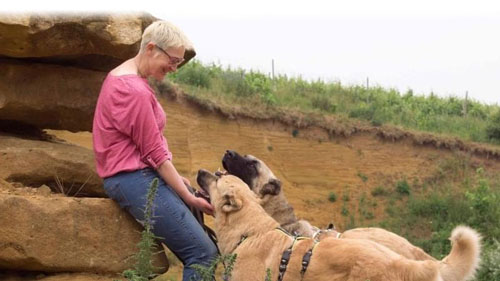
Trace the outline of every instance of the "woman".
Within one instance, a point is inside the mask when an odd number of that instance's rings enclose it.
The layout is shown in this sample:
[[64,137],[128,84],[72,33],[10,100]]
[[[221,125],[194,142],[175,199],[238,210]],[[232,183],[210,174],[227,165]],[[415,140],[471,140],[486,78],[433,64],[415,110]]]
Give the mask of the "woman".
[[148,76],[162,81],[167,73],[175,71],[178,65],[182,63],[186,47],[191,45],[185,35],[176,27],[166,21],[157,21],[146,28],[143,34],[140,49],[136,56],[126,61],[111,71],[104,81],[99,96],[93,121],[93,144],[98,175],[104,179],[104,188],[107,194],[140,222],[145,218],[143,212],[149,185],[156,176],[160,179],[160,184],[155,202],[153,231],[184,264],[183,280],[198,279],[191,265],[196,264],[206,264],[218,254],[215,245],[204,232],[184,202],[209,214],[213,213],[213,207],[204,200],[191,194],[185,186],[190,184],[187,179],[179,175],[172,162],[172,156],[162,132],[166,122],[166,115],[147,82]]

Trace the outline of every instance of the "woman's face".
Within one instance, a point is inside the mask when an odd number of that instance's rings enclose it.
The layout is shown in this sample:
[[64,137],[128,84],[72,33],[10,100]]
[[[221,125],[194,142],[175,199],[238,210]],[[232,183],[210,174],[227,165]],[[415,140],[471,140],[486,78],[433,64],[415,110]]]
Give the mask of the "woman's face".
[[176,71],[178,65],[182,63],[185,51],[185,47],[171,47],[164,50],[160,47],[150,42],[151,45],[148,44],[147,50],[148,60],[148,67],[147,76],[151,76],[157,80],[162,81],[167,73]]

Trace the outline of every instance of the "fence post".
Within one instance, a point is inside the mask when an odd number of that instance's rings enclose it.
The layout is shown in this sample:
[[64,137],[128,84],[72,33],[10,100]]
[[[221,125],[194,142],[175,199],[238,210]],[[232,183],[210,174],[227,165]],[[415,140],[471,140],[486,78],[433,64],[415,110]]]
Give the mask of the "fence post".
[[277,90],[276,89],[275,82],[275,76],[274,63],[274,59],[272,59],[272,77],[273,91]]
[[467,117],[468,111],[468,91],[466,91],[465,98],[463,105],[463,114],[466,118]]
[[272,59],[272,77],[273,81],[275,78],[274,63],[274,59]]

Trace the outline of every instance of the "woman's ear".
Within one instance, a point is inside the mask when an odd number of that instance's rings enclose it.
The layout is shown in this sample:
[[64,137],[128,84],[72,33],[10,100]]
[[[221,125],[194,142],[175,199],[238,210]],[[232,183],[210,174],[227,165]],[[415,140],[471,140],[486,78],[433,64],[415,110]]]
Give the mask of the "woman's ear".
[[156,45],[155,43],[151,42],[149,42],[149,44],[148,42],[144,48],[144,52],[150,54],[152,53]]

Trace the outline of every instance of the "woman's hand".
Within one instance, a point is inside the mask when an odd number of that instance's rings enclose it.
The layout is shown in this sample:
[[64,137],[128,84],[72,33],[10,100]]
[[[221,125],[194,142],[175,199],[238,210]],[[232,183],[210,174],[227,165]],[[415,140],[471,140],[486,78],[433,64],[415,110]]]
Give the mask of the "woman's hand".
[[190,183],[189,180],[179,175],[177,171],[171,162],[172,161],[167,160],[160,165],[157,170],[160,175],[165,181],[169,185],[173,188],[173,189],[188,205],[196,208],[209,215],[213,215],[214,209],[207,201],[202,198],[195,197],[188,189],[187,186]]
[[198,209],[207,214],[213,216],[214,210],[211,204],[209,203],[204,199],[199,197],[195,197],[193,194],[192,197],[191,195],[188,201],[187,199],[187,204]]

